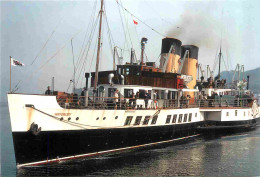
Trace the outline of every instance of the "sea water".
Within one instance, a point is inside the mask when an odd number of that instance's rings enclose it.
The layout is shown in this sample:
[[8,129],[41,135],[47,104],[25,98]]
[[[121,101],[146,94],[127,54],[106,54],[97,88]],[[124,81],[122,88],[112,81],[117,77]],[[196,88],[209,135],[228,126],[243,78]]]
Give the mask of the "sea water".
[[147,148],[142,150],[129,151],[124,153],[103,156],[90,159],[82,159],[50,166],[25,167],[17,170],[15,163],[14,153],[9,115],[7,104],[1,104],[1,176],[88,176],[187,176],[192,175],[199,176],[260,176],[260,127],[257,127],[255,130],[241,133],[215,137],[208,139],[201,137],[189,142],[182,144],[167,145],[156,147]]

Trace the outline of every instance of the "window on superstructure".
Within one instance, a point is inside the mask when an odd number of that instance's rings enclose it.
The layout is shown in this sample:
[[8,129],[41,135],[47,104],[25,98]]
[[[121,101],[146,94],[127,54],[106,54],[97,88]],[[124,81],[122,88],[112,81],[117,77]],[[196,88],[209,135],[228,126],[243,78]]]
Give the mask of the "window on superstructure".
[[130,74],[130,72],[129,68],[125,68],[125,74],[128,75]]
[[124,125],[126,126],[131,124],[131,123],[133,116],[127,116],[126,120]]
[[124,98],[132,98],[133,93],[133,89],[124,89]]
[[246,116],[246,112],[244,110],[244,118]]
[[159,115],[157,115],[153,117],[151,124],[156,124],[158,116]]
[[177,118],[177,114],[174,114],[173,116],[172,123],[176,123]]
[[137,116],[135,121],[134,125],[139,125],[141,121],[142,117],[143,116]]
[[108,88],[108,97],[114,97],[114,93],[116,90],[116,88]]
[[140,71],[138,67],[134,67],[136,68],[133,68],[133,75],[135,75],[139,76],[140,75]]
[[184,121],[182,122],[187,122],[187,120],[188,114],[184,114]]
[[148,125],[149,121],[151,116],[145,116],[145,118],[143,122],[143,125]]
[[235,111],[235,116],[237,116],[237,112],[238,113],[236,109]]
[[226,112],[226,116],[228,117],[229,116],[229,112]]
[[179,116],[178,123],[181,123],[182,121],[183,114],[180,114]]
[[189,113],[189,117],[188,121],[191,122],[192,118],[192,113]]
[[166,122],[166,124],[169,124],[171,119],[171,115],[167,115]]
[[118,70],[118,74],[121,75],[121,68],[119,66]]
[[160,99],[165,99],[164,95],[165,91],[161,91]]
[[195,117],[197,117],[197,113],[195,113]]

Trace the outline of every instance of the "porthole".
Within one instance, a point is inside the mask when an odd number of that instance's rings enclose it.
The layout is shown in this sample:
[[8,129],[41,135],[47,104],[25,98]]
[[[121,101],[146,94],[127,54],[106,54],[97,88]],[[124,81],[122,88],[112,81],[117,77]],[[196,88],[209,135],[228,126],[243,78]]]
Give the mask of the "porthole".
[[115,119],[118,119],[118,116],[116,116]]
[[79,120],[79,117],[76,117],[76,120]]
[[97,117],[96,120],[99,120],[99,117]]
[[71,117],[69,117],[68,120],[71,120]]
[[62,122],[63,118],[63,117],[61,117],[60,119]]
[[105,120],[107,118],[105,117],[102,119]]

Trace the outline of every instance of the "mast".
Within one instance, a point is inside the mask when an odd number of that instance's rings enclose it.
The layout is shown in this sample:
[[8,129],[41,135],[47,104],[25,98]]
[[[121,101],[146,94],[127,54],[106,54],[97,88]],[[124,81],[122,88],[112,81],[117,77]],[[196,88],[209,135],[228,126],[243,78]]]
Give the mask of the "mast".
[[115,60],[116,55],[115,57],[116,53],[116,46],[114,47],[113,58],[113,69],[114,71],[116,67]]
[[220,47],[219,60],[219,68],[218,75],[218,79],[220,79],[220,74],[221,62],[221,58],[222,54],[221,49],[221,45]]
[[101,36],[102,22],[103,6],[103,0],[101,0],[101,8],[99,14],[100,12],[100,18],[99,29],[98,44],[97,54],[96,65],[95,77],[94,84],[94,89],[96,92],[97,87],[98,77],[99,61],[100,57],[101,41]]
[[9,91],[11,94],[11,63],[12,57],[10,55],[10,91]]

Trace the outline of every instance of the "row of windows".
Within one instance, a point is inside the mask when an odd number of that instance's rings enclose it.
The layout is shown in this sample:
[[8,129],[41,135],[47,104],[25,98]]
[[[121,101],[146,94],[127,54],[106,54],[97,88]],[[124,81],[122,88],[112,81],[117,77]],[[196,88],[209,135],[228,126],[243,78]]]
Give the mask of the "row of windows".
[[[235,116],[239,115],[238,114],[238,111],[236,109],[235,111]],[[229,112],[226,112],[226,116],[228,117],[229,116]],[[246,114],[246,112],[245,110],[243,115],[244,115],[245,118]],[[250,111],[248,111],[248,116],[250,116]]]
[[[184,115],[183,117],[183,114],[179,114],[179,118],[177,115],[178,114],[174,114],[173,116],[172,123],[176,123],[177,121],[177,116],[178,118],[178,123],[181,123],[182,122],[182,118],[183,120],[183,122],[191,122],[192,118],[192,113],[188,113],[190,114],[184,114]],[[172,121],[171,120],[172,115],[168,115],[166,119],[166,124],[168,124]],[[195,113],[195,117],[197,117],[197,113]],[[184,117],[184,120],[183,118]]]
[[[179,118],[177,114],[171,115],[167,115],[166,122],[166,124],[172,123],[176,123],[177,121],[177,117],[178,119],[178,123],[185,122],[191,122],[192,118],[192,113],[186,114],[185,113],[183,117],[183,114],[179,114]],[[144,121],[143,119],[142,125],[148,125],[150,119],[152,118],[151,125],[156,124],[158,116],[159,115],[154,115],[156,116],[151,117],[153,116],[145,116]],[[126,126],[131,124],[133,117],[134,116],[127,116],[126,120],[124,125]],[[135,120],[134,125],[139,125],[141,124],[142,116],[137,116]],[[195,117],[197,117],[197,113],[195,113]],[[171,121],[172,116],[173,118]],[[182,118],[184,117],[184,119]],[[183,122],[182,120],[183,119]]]

